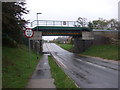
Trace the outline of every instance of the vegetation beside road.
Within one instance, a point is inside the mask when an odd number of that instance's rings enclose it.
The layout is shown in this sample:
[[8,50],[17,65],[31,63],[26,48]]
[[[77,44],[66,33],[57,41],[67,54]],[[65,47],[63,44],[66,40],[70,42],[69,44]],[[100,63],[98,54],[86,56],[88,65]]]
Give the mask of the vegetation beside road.
[[[39,60],[38,58],[37,60],[37,56],[35,52],[31,51],[30,58],[29,60],[28,47],[24,46],[25,45],[20,45],[19,48],[15,48],[5,47],[2,48],[3,53],[2,54],[2,64],[3,62],[2,67],[3,67],[2,70],[2,77],[3,81],[2,79],[3,88],[23,88],[27,85],[28,81],[34,70]],[[39,57],[40,59],[40,56]]]
[[57,88],[77,88],[72,80],[64,73],[60,67],[58,67],[58,66],[53,59],[52,55],[51,57],[50,55],[48,58],[51,69],[51,71],[52,75],[55,80],[56,89]]
[[57,46],[58,45],[62,48],[66,50],[71,51],[73,50],[73,44],[63,44],[59,43],[59,45],[57,42]]
[[[118,46],[114,45],[109,45],[111,44],[107,45],[96,45],[92,46],[89,48],[87,48],[89,49],[84,52],[80,53],[80,55],[83,54],[83,55],[87,55],[91,56],[100,57],[106,59],[118,60]],[[71,44],[57,44],[62,48],[66,50],[71,51],[72,51],[73,45]]]
[[118,60],[118,46],[114,45],[98,45],[94,46],[91,46],[89,49],[82,53],[80,54],[88,55],[92,56],[99,57],[106,59]]

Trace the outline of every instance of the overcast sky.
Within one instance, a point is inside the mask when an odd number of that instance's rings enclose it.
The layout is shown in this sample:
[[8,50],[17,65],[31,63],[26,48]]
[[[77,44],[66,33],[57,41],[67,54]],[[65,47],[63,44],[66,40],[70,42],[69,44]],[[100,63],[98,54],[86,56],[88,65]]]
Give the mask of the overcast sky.
[[43,13],[39,15],[39,19],[42,20],[65,20],[76,21],[78,17],[84,17],[88,19],[88,21],[96,20],[96,19],[100,18],[109,19],[113,18],[118,19],[118,1],[120,1],[120,0],[26,0],[26,6],[29,11],[30,11],[29,14],[23,16],[26,20],[30,20],[30,22],[34,20],[36,20],[36,13]]

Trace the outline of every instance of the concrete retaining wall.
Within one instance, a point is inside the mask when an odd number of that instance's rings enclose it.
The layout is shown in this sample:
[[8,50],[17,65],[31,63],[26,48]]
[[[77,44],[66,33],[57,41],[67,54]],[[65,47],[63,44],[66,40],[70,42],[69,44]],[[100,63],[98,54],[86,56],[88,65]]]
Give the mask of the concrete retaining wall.
[[118,31],[113,30],[115,31],[113,31],[97,30],[95,31],[93,31],[94,37],[94,39],[92,40],[82,40],[82,39],[81,35],[80,37],[73,37],[74,39],[74,50],[72,50],[76,53],[78,53],[83,52],[87,49],[92,45],[97,45],[112,44],[118,44]]
[[99,31],[101,30],[97,31],[98,30],[94,31],[93,30],[94,36],[93,45],[97,45],[106,44],[117,44],[118,40],[118,31],[114,30],[110,31],[101,31],[103,30]]

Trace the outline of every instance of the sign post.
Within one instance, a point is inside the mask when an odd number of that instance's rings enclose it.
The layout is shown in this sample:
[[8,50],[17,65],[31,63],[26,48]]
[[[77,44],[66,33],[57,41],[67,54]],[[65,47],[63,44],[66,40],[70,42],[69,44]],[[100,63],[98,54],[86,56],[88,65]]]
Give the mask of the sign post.
[[[29,62],[30,60],[30,38],[32,38],[34,34],[34,32],[30,29],[32,28],[26,28],[26,30],[24,32],[25,36],[29,39],[28,45],[29,44],[28,50]],[[31,67],[31,62],[30,65],[29,67]]]

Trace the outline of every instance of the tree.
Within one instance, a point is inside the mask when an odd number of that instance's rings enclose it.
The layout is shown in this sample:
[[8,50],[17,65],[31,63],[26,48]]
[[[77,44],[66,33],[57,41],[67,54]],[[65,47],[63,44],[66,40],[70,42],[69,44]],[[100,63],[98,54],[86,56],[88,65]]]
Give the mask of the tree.
[[87,19],[85,18],[79,17],[77,21],[76,22],[78,23],[77,27],[85,27],[87,24]]
[[93,28],[96,29],[106,29],[107,25],[107,20],[100,18],[98,19],[100,20],[95,20],[91,23],[93,23]]
[[112,19],[108,21],[108,24],[112,30],[116,30],[118,27],[118,23],[116,19]]
[[25,24],[28,22],[24,20],[25,19],[21,17],[23,16],[21,15],[29,13],[27,12],[29,11],[25,9],[27,8],[24,8],[25,3],[23,2],[3,2],[2,5],[2,17],[3,15],[2,20],[2,31],[3,41],[3,45],[6,45],[11,46],[15,44],[23,42],[22,41],[22,32],[24,27],[25,29]]
[[90,21],[88,24],[88,27],[91,29],[93,29],[93,25]]
[[101,18],[98,20],[96,20],[92,21],[93,27],[95,29],[107,29],[110,30],[108,29],[113,30],[117,30],[119,25],[117,20],[115,19],[106,20]]

